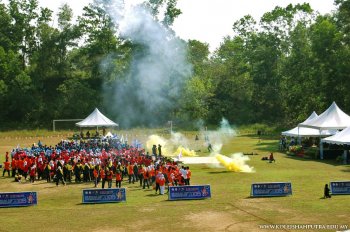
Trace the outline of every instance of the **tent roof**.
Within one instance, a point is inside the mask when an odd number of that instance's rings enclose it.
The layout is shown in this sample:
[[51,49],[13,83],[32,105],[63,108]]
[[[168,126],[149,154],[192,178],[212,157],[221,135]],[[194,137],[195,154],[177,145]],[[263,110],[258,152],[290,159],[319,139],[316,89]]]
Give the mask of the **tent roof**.
[[301,123],[297,126],[302,127],[312,128],[320,130],[339,129],[343,129],[349,126],[350,126],[350,116],[345,113],[339,108],[335,102],[333,102],[329,108],[316,118],[310,120],[306,122]]
[[[282,132],[281,134],[285,136],[296,137],[300,136],[305,137],[317,137],[321,135],[322,136],[327,136],[332,135],[336,133],[336,130],[324,130],[320,132],[318,129],[301,127],[296,127],[292,129],[287,131]],[[317,113],[314,110],[311,115],[303,122],[301,123],[306,123],[318,117]]]
[[350,127],[347,127],[347,128],[336,134],[332,136],[322,139],[321,141],[326,143],[339,144],[345,144],[350,145]]
[[320,134],[320,131],[317,129],[311,128],[299,127],[299,131],[298,132],[298,127],[296,127],[292,129],[287,131],[282,132],[281,134],[285,136],[294,137],[299,137],[297,136],[306,137],[317,137],[322,136],[324,137],[332,135],[336,133],[338,131],[336,130],[322,130]]
[[88,117],[81,121],[75,124],[79,127],[109,127],[118,126],[118,124],[112,121],[105,116],[96,108],[95,109]]

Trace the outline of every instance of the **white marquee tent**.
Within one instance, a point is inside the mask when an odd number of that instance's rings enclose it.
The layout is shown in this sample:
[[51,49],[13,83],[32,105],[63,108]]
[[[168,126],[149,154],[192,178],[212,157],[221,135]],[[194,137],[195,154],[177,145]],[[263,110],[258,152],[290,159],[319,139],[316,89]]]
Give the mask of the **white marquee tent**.
[[343,144],[350,145],[350,127],[347,127],[347,128],[336,134],[332,136],[322,139],[322,143],[323,142],[332,144],[345,145]]
[[75,124],[79,127],[113,127],[118,126],[118,124],[109,119],[105,116],[96,108],[95,109],[88,117],[81,121]]
[[[350,116],[345,113],[339,108],[335,102],[333,102],[329,108],[316,118],[312,119],[309,121],[305,123],[300,123],[298,126],[299,128],[302,127],[318,129],[321,136],[321,134],[322,130],[341,130],[350,127]],[[320,142],[320,158],[323,159],[323,144],[321,139]]]
[[[350,127],[348,127],[343,130],[332,136],[325,138],[320,141],[323,143],[327,143],[341,145],[350,145]],[[343,161],[345,165],[347,162],[347,151],[345,148],[343,155]]]
[[[282,132],[282,135],[290,137],[319,137],[320,135],[320,131],[317,129],[312,128],[300,127],[296,127],[290,130]],[[321,132],[321,136],[326,137],[324,136],[329,136],[334,134],[338,131],[334,130],[324,130],[322,131]],[[306,123],[309,121],[318,117],[317,113],[315,111],[302,123]]]
[[316,118],[310,120],[306,122],[301,123],[297,126],[302,127],[312,128],[320,130],[339,129],[343,129],[349,126],[350,126],[350,116],[345,113],[339,108],[335,102],[333,102],[329,108],[324,112]]

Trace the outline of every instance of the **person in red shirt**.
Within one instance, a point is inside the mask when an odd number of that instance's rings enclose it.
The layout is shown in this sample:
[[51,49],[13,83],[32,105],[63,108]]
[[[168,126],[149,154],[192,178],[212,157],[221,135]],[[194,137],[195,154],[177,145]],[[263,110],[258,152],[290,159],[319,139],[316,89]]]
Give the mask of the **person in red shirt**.
[[108,188],[111,188],[112,186],[113,172],[113,171],[108,168],[106,168],[106,180],[108,184]]
[[148,189],[149,189],[149,172],[148,167],[143,167],[143,189],[145,189],[146,184]]
[[8,157],[4,163],[4,168],[3,173],[3,177],[6,171],[7,172],[9,177],[10,177],[10,162],[8,161]]
[[129,162],[128,166],[127,167],[128,174],[129,180],[129,185],[132,181],[133,185],[135,181],[134,170],[134,165],[133,165]]
[[94,187],[97,187],[99,180],[99,165],[96,165],[93,170],[94,183]]
[[116,171],[116,186],[117,188],[121,188],[121,184],[122,176],[121,172],[118,168]]
[[12,176],[13,177],[15,177],[18,167],[18,160],[14,158],[13,158],[11,162]]
[[186,181],[186,185],[190,185],[191,173],[191,169],[190,171],[189,166],[186,167],[187,175],[187,179],[184,181]]
[[36,167],[34,163],[33,163],[30,168],[29,172],[30,178],[30,182],[33,183],[34,183],[35,179],[36,171]]

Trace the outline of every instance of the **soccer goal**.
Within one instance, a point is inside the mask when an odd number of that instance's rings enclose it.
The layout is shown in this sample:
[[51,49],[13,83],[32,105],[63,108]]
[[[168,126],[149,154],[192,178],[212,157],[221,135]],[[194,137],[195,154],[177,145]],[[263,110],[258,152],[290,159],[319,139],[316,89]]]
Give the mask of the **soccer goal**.
[[55,119],[57,120],[53,120],[53,129],[54,133],[56,129],[56,122],[72,122],[81,121],[85,119]]

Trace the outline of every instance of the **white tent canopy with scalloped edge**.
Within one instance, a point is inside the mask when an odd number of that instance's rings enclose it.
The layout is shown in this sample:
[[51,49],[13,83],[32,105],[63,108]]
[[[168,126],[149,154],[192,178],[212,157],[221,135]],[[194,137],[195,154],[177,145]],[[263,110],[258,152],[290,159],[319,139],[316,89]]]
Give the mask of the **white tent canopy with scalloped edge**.
[[301,127],[312,128],[320,130],[327,130],[334,129],[338,130],[339,129],[343,129],[350,126],[350,116],[345,113],[339,108],[335,102],[333,102],[329,108],[320,115],[317,117],[306,122],[301,123],[297,126]]
[[118,124],[109,119],[105,116],[96,108],[95,109],[88,117],[81,121],[75,124],[79,127],[114,127],[118,126]]
[[[339,108],[335,102],[333,102],[329,108],[316,118],[309,121],[305,123],[301,123],[297,126],[300,127],[304,127],[318,129],[320,132],[324,130],[341,130],[350,127],[350,116],[345,113]],[[320,159],[323,159],[323,141],[325,140],[320,140]]]
[[347,144],[345,145],[350,145],[350,127],[347,127],[347,128],[336,134],[332,136],[322,139],[322,142],[326,143],[342,145]]
[[[327,130],[319,131],[318,129],[302,127],[296,127],[292,129],[287,131],[282,132],[281,134],[285,136],[292,137],[319,137],[320,135],[323,136],[323,137],[332,135],[336,133],[338,131],[336,130]],[[303,122],[301,123],[306,123],[309,121],[314,119],[318,117],[317,113],[314,110],[313,113]]]

